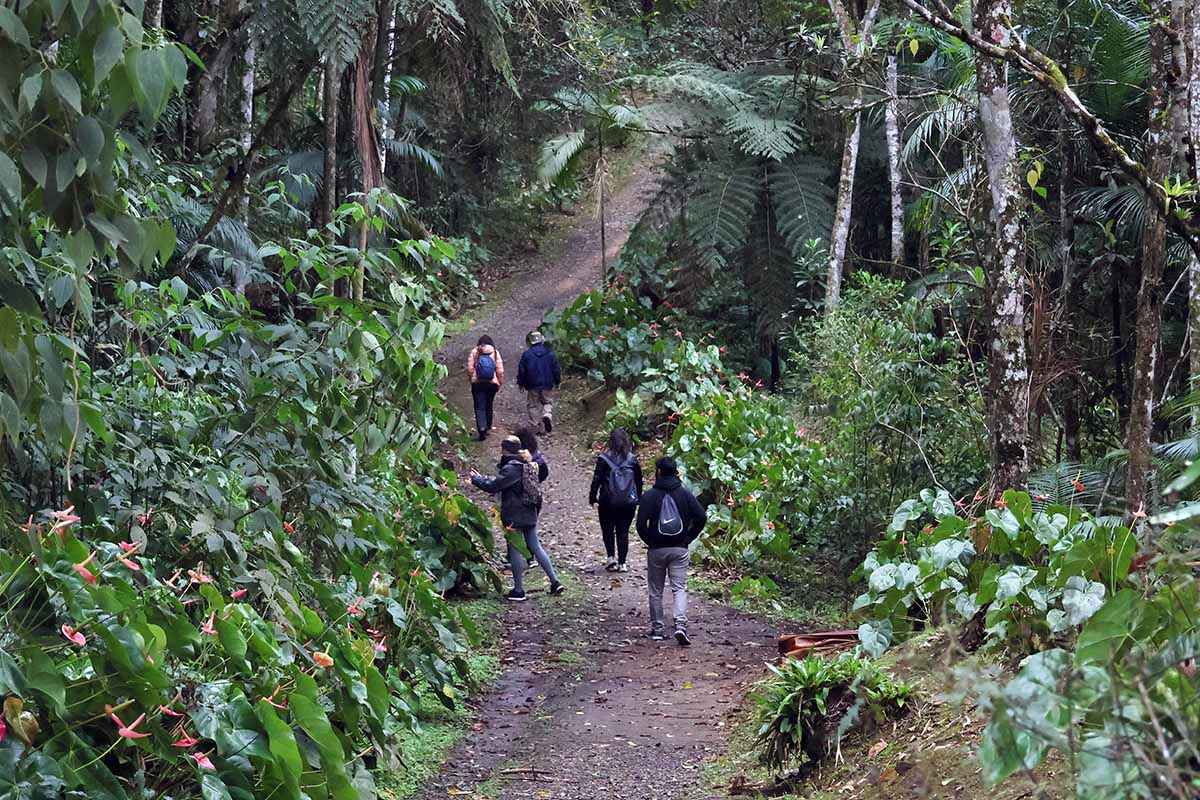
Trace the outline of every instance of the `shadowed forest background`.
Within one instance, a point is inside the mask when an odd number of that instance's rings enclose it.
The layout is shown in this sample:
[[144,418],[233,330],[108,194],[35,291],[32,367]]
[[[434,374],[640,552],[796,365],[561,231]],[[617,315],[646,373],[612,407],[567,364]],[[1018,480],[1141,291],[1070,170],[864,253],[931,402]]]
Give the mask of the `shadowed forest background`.
[[[0,0],[0,798],[397,798],[412,795],[471,726],[474,704],[504,670],[506,635],[497,606],[503,533],[459,485],[470,444],[445,395],[466,390],[437,358],[448,335],[472,331],[476,318],[512,309],[536,259],[552,258],[569,231],[598,230],[595,282],[542,324],[563,366],[571,448],[583,457],[616,426],[633,433],[644,466],[669,453],[710,512],[692,560],[707,600],[791,631],[856,630],[851,642],[782,658],[743,699],[724,754],[698,775],[697,791],[822,796],[1189,798],[1200,788],[1200,588],[1196,585],[1200,424],[1200,9],[1188,0],[853,0],[591,0]],[[609,255],[614,198],[629,179],[661,176],[617,257]],[[563,625],[588,618],[584,601]],[[934,761],[944,740],[956,757]]]

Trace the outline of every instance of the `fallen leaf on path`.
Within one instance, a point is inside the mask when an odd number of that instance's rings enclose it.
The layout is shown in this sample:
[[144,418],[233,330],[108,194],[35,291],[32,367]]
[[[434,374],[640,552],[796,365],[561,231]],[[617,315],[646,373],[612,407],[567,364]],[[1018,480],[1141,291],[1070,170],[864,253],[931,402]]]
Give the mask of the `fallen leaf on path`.
[[882,740],[876,743],[869,748],[868,753],[868,758],[874,758],[880,754],[888,745],[888,741]]

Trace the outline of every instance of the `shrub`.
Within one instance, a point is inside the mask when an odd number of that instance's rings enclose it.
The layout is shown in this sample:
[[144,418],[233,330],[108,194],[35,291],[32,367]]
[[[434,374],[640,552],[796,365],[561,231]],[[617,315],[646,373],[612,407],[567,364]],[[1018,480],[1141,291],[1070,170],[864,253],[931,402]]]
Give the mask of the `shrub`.
[[1010,491],[980,518],[966,519],[957,515],[955,503],[945,491],[923,490],[920,498],[907,500],[898,507],[885,534],[858,570],[868,589],[855,601],[855,609],[869,609],[876,621],[862,625],[860,636],[869,652],[881,653],[893,638],[917,626],[949,618],[970,619],[983,609],[986,640],[990,646],[1004,645],[1027,654],[1075,630],[1093,616],[1123,584],[1138,546],[1135,534],[1115,520],[1097,520],[1074,506],[1054,503],[1044,496]]
[[773,771],[780,772],[789,765],[806,757],[812,762],[820,761],[847,732],[853,729],[870,728],[894,716],[903,709],[911,693],[910,687],[892,679],[869,660],[847,653],[828,659],[813,655],[800,659],[786,659],[782,665],[769,667],[772,673],[759,687],[753,696],[759,728],[758,743],[761,758]]

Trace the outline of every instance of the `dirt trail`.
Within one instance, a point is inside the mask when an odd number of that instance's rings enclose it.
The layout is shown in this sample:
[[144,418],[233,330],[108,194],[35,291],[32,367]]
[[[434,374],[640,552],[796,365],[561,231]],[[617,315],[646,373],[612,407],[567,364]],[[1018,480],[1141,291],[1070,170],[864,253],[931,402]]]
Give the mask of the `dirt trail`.
[[[592,458],[574,447],[578,432],[558,429],[541,443],[551,468],[540,532],[557,570],[569,576],[567,596],[549,597],[544,576],[536,567],[526,577],[529,602],[508,606],[503,624],[509,639],[504,672],[496,689],[483,700],[477,726],[450,754],[439,777],[423,790],[422,797],[470,796],[504,798],[706,798],[701,762],[722,749],[731,714],[774,653],[774,630],[731,609],[707,603],[694,592],[690,596],[691,649],[649,640],[644,548],[631,532],[630,572],[618,575],[603,571],[601,533],[587,500]],[[515,385],[515,371],[526,333],[537,326],[546,311],[562,307],[599,278],[599,231],[591,215],[580,215],[560,247],[531,261],[517,288],[495,313],[448,343],[439,358],[451,368],[445,395],[469,417],[470,396],[461,370],[470,348],[483,332],[493,336],[504,358],[509,382],[497,396],[496,423],[502,434],[522,424],[525,400]],[[645,160],[610,202],[608,234],[608,257],[615,257],[659,183],[656,159]],[[492,437],[472,454],[480,471],[494,472],[499,437]],[[670,590],[663,599],[670,615]]]

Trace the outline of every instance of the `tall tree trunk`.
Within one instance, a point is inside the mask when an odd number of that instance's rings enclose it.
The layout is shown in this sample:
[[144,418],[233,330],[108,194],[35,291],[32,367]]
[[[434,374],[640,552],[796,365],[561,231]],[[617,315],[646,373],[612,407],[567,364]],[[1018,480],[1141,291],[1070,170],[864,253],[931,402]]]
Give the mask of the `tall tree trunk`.
[[[1191,157],[1191,177],[1200,185],[1200,7],[1194,5],[1188,10],[1187,33],[1190,37],[1188,56],[1188,134]],[[1189,266],[1189,325],[1188,332],[1190,360],[1190,389],[1195,390],[1200,389],[1200,257],[1193,254]],[[1200,404],[1193,404],[1192,427],[1200,427]]]
[[[1072,118],[1066,109],[1060,107],[1057,146],[1059,164],[1058,185],[1056,257],[1061,277],[1058,305],[1055,313],[1052,346],[1068,354],[1070,361],[1065,379],[1060,382],[1061,389],[1063,436],[1067,459],[1076,462],[1081,461],[1080,410],[1080,395],[1085,385],[1078,378],[1078,349],[1074,342],[1076,311],[1082,300],[1081,282],[1077,280],[1074,265],[1074,217],[1070,205],[1070,196],[1074,187],[1074,126]],[[1065,20],[1066,28],[1063,36],[1064,70],[1069,73],[1073,62],[1073,39],[1070,13],[1065,0],[1059,0],[1060,13]]]
[[[827,278],[825,309],[827,314],[834,311],[840,299],[850,227],[859,139],[861,134],[861,111],[857,108],[861,101],[861,89],[856,86],[850,92],[851,104],[854,108],[844,142],[833,228],[830,239],[830,256]],[[863,57],[879,8],[880,0],[870,0],[862,20],[858,26],[841,0],[828,0],[840,33],[848,63]]]
[[[245,49],[243,58],[241,87],[240,112],[238,119],[238,140],[243,158],[248,153],[252,144],[252,136],[254,116],[254,102],[256,79],[255,71],[256,61],[256,42],[248,29],[244,39]],[[249,193],[244,191],[239,203],[240,215],[245,220],[249,209]]]
[[[373,48],[368,45],[376,39],[368,32],[353,68],[352,81],[352,108],[353,132],[363,181],[362,190],[365,195],[382,185],[382,167],[379,140],[373,121],[374,95],[372,84],[373,64]],[[360,301],[364,300],[365,262],[361,257],[353,278],[353,298]],[[365,258],[369,223],[365,220],[361,223],[359,247]]]
[[831,314],[839,303],[844,272],[845,257],[848,244],[853,198],[853,188],[856,170],[858,148],[861,132],[861,112],[854,112],[844,141],[833,228],[830,245],[830,257],[827,278],[825,312]]
[[163,26],[163,0],[146,0],[143,13],[143,26],[148,29],[161,29]]
[[885,125],[887,144],[890,185],[891,227],[890,231],[891,243],[891,261],[898,268],[904,265],[904,220],[900,165],[901,155],[901,140],[898,119],[898,95],[897,58],[893,53],[887,56],[886,75],[888,99],[885,108]]
[[[989,358],[990,425],[993,493],[1025,486],[1029,467],[1029,372],[1025,336],[1025,256],[1022,238],[1022,186],[1016,159],[1017,149],[1007,82],[1007,68],[1003,62],[978,54],[976,61],[977,84],[990,196],[990,216],[993,232],[992,246],[986,256],[991,327]],[[974,12],[974,29],[990,41],[1007,43],[1010,37],[1008,22],[1013,17],[1010,0],[978,0]]]
[[[1152,484],[1152,444],[1155,378],[1162,318],[1162,287],[1166,256],[1167,219],[1152,204],[1148,209],[1141,240],[1140,257],[1142,271],[1136,306],[1136,342],[1133,365],[1130,417],[1126,433],[1126,446],[1129,456],[1125,487],[1127,513],[1144,510]],[[1147,164],[1150,180],[1160,184],[1169,174],[1173,159],[1173,104],[1183,100],[1179,92],[1186,68],[1181,49],[1176,47],[1183,29],[1183,3],[1166,0],[1153,0],[1150,5],[1151,15],[1150,39],[1151,65],[1149,119],[1146,142]]]
[[319,223],[323,226],[332,222],[337,205],[337,185],[338,179],[337,160],[340,72],[336,59],[333,55],[328,55],[324,64],[323,93],[324,136],[323,173],[323,202]]

